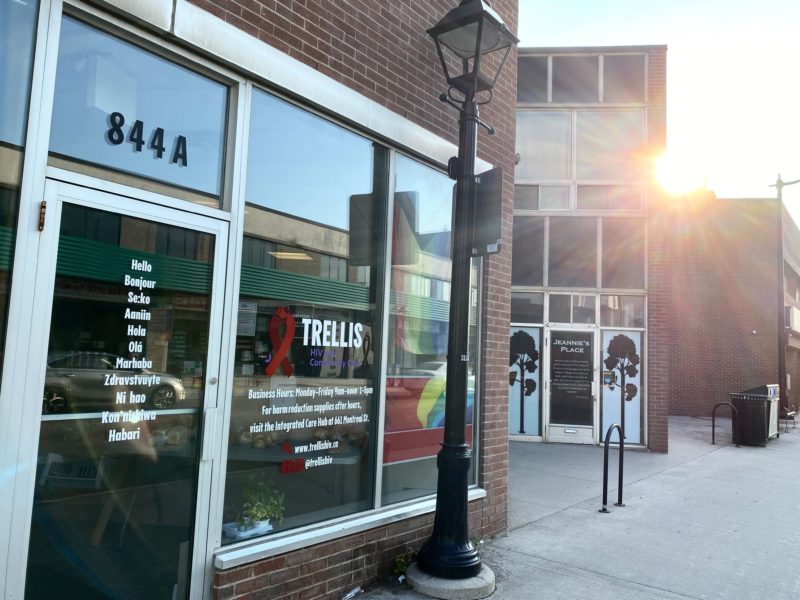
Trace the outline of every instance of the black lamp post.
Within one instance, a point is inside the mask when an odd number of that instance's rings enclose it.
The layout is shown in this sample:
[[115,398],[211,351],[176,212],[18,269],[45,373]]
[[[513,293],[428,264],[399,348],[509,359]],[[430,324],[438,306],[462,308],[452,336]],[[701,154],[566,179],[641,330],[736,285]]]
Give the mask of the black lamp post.
[[[485,0],[464,0],[427,32],[434,40],[450,90],[439,98],[460,111],[458,157],[450,161],[450,176],[456,180],[453,225],[453,240],[444,438],[437,460],[438,472],[436,508],[433,533],[419,554],[417,564],[422,571],[436,577],[463,579],[477,575],[481,568],[481,562],[476,549],[469,539],[467,495],[471,452],[466,443],[465,427],[466,413],[466,369],[469,358],[468,349],[470,261],[473,251],[472,211],[476,187],[475,164],[478,125],[484,126],[493,134],[493,129],[480,121],[476,93],[489,92],[487,101],[513,46],[519,42]],[[454,90],[464,97],[454,97]],[[460,63],[460,69],[452,68]]]
[[775,187],[777,192],[777,236],[778,250],[777,254],[778,266],[778,360],[779,398],[780,411],[789,412],[789,406],[787,385],[786,349],[787,339],[786,335],[784,269],[783,234],[783,206],[782,191],[784,187],[795,184],[800,183],[800,179],[784,182],[779,174],[776,183],[769,187]]

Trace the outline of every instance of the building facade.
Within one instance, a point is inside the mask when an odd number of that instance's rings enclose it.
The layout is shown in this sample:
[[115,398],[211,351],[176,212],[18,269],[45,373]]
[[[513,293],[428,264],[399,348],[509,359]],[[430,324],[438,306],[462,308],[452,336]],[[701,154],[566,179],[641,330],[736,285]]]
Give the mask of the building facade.
[[[420,546],[430,535],[444,402],[453,183],[445,174],[457,137],[457,115],[437,97],[445,89],[432,42],[425,33],[454,3],[432,0],[404,3],[199,0],[0,1],[0,184],[3,242],[0,416],[3,487],[0,503],[0,566],[4,597],[237,598],[333,598],[388,571],[395,556]],[[507,338],[510,301],[512,188],[515,124],[516,62],[513,55],[481,117],[496,128],[497,136],[480,135],[479,168],[504,167],[504,218],[501,253],[473,261],[467,430],[473,449],[469,517],[473,536],[493,535],[505,529],[507,461]],[[516,29],[517,2],[492,3],[512,31]]]
[[519,50],[517,112],[517,163],[515,179],[509,386],[509,433],[513,438],[591,444],[601,443],[610,424],[624,420],[626,442],[666,452],[668,382],[664,368],[669,302],[662,221],[663,197],[653,183],[651,162],[664,150],[666,118],[666,47],[660,46],[589,48],[527,48]]
[[[670,368],[675,375],[669,407],[671,415],[710,416],[715,404],[728,401],[728,394],[767,384],[780,384],[779,349],[783,344],[786,358],[785,404],[795,410],[800,399],[796,385],[800,370],[797,311],[800,307],[798,288],[800,233],[788,212],[781,207],[782,222],[779,229],[778,204],[774,198],[742,199],[718,199],[710,192],[693,194],[672,204],[671,243],[669,253],[673,266],[673,334]],[[783,310],[784,328],[782,332],[778,308],[779,301]],[[778,269],[782,258],[784,277]]]

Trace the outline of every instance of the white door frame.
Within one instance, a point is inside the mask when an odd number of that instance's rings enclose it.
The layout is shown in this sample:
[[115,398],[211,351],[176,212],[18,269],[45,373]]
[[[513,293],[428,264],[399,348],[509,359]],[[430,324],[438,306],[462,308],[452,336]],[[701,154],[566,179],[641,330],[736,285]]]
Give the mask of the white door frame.
[[[545,357],[542,376],[545,390],[543,405],[543,433],[545,442],[553,442],[587,444],[599,444],[599,394],[600,376],[599,329],[596,325],[584,324],[557,324],[547,323],[544,328],[544,334],[543,353]],[[589,426],[550,423],[550,404],[552,388],[550,375],[552,358],[551,353],[551,335],[553,331],[564,331],[585,332],[592,335],[592,352],[593,370],[592,391],[593,403],[592,412],[593,424]]]
[[28,336],[24,378],[16,378],[18,385],[14,395],[23,408],[22,425],[18,443],[18,465],[13,478],[14,501],[11,518],[11,530],[16,541],[16,551],[8,556],[6,598],[23,598],[24,592],[41,418],[41,391],[44,385],[62,206],[66,202],[189,229],[214,235],[215,241],[206,371],[197,495],[194,530],[193,559],[189,581],[192,598],[200,598],[209,585],[206,561],[210,522],[213,444],[219,437],[218,407],[224,403],[224,391],[218,384],[221,368],[222,329],[229,228],[229,222],[50,179],[45,184],[46,211],[43,230],[40,234],[35,277],[35,290],[32,311],[35,316]]

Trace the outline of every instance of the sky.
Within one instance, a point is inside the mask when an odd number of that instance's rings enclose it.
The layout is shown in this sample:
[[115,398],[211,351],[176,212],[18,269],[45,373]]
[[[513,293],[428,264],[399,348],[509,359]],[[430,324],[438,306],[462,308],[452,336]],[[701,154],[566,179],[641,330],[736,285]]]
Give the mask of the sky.
[[[749,197],[776,197],[774,185],[779,173],[784,181],[800,179],[800,0],[573,0],[520,0],[518,35],[521,47],[621,45],[667,45],[667,137],[667,152],[676,177],[704,184],[720,198]],[[800,183],[784,189],[783,200],[796,222],[800,224]]]

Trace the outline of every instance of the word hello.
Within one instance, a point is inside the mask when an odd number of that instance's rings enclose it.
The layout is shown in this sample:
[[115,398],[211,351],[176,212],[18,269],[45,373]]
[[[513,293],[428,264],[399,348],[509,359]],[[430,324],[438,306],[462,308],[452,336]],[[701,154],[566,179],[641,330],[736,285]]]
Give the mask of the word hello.
[[361,348],[363,341],[363,325],[359,323],[351,323],[328,320],[323,320],[303,318],[303,346],[350,347]]

